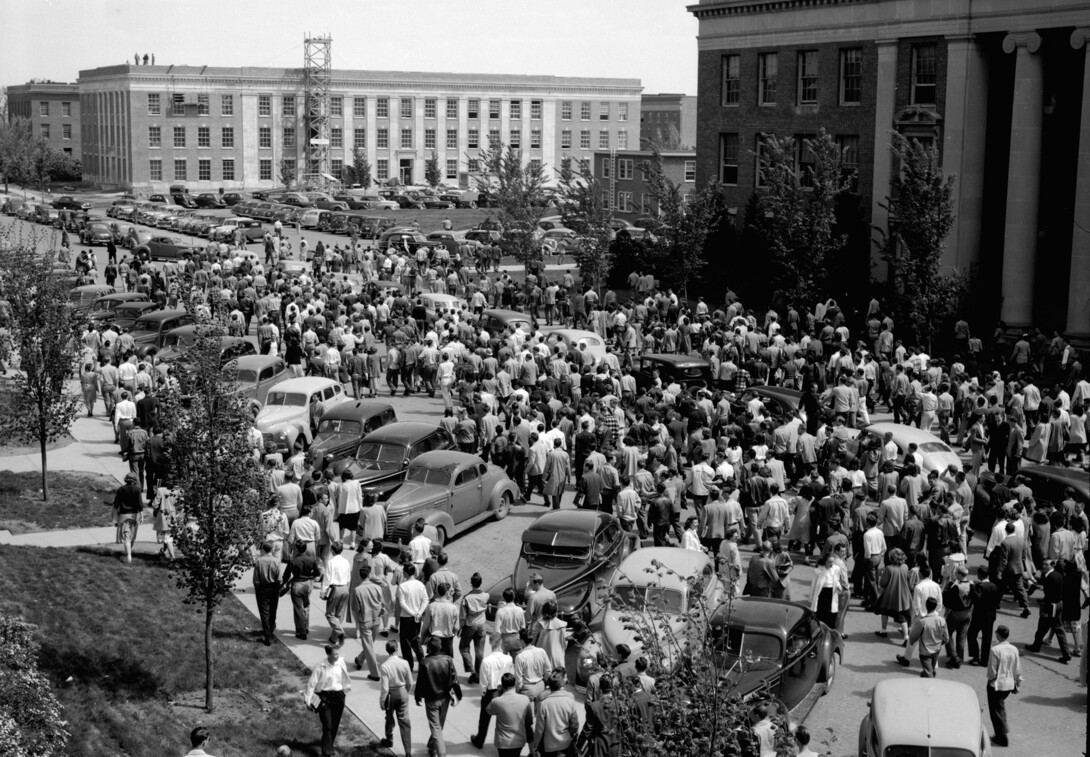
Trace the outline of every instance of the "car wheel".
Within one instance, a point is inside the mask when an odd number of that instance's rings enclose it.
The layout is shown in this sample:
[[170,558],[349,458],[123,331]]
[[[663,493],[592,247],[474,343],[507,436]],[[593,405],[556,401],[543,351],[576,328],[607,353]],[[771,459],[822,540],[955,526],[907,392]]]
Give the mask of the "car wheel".
[[835,680],[837,671],[838,661],[838,655],[834,652],[831,656],[824,672],[824,688],[822,692],[823,696],[829,692]]
[[436,538],[433,542],[433,545],[441,549],[445,546],[447,539],[447,535],[445,529],[441,526],[436,528],[437,534]]
[[503,520],[508,514],[511,508],[512,500],[510,493],[506,492],[502,492],[500,499],[499,504],[495,512],[495,520]]

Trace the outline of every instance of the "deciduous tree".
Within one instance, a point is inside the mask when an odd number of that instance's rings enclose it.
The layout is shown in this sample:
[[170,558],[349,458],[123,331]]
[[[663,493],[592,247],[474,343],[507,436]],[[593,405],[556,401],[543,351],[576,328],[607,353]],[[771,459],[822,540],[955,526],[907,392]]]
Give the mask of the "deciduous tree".
[[582,281],[593,286],[595,290],[600,290],[609,273],[612,261],[611,247],[612,231],[610,224],[611,211],[604,197],[602,184],[590,170],[588,162],[582,161],[576,166],[569,157],[562,162],[558,175],[558,204],[563,224],[578,235],[573,253],[580,271]]
[[900,321],[909,323],[914,330],[917,340],[931,349],[933,338],[944,322],[956,312],[965,289],[965,274],[952,268],[943,274],[942,258],[945,242],[955,220],[953,197],[954,177],[944,176],[938,150],[894,132],[890,148],[901,169],[891,182],[890,193],[884,205],[889,212],[890,230],[881,229],[883,258],[888,262],[895,293],[893,297],[894,310]]
[[30,182],[31,172],[31,149],[34,141],[31,121],[25,118],[17,118],[9,120],[6,107],[0,111],[0,174],[4,176],[5,191],[8,191],[9,182],[24,184]]
[[537,236],[538,224],[545,214],[546,205],[544,165],[539,162],[525,161],[521,150],[499,144],[480,151],[476,159],[478,168],[474,174],[479,190],[488,194],[498,211],[498,216],[503,228],[500,244],[506,254],[512,255],[522,262],[527,273],[540,271],[543,267],[541,243]]
[[0,755],[7,757],[50,757],[63,753],[69,737],[61,705],[53,693],[51,684],[39,670],[37,661],[38,647],[34,637],[34,628],[20,619],[0,613]]
[[213,710],[214,662],[212,632],[217,606],[230,595],[237,581],[252,563],[252,548],[263,536],[259,515],[264,508],[264,480],[255,456],[255,446],[251,438],[252,416],[245,398],[235,383],[223,376],[220,366],[220,341],[225,332],[217,322],[203,322],[198,325],[196,343],[186,354],[190,369],[181,373],[178,390],[167,393],[162,404],[163,427],[171,430],[170,461],[172,482],[179,496],[178,513],[170,528],[181,557],[172,566],[174,578],[186,595],[185,602],[204,614],[206,678],[205,704],[208,711]]
[[[68,434],[82,401],[79,396],[68,389],[77,358],[82,319],[78,311],[69,305],[68,286],[62,278],[52,275],[50,258],[37,250],[37,239],[17,240],[0,254],[0,298],[9,301],[11,313],[11,349],[19,358],[20,366],[13,379],[14,392],[6,407],[0,408],[0,426],[6,434],[40,446],[43,500],[48,500],[47,446]],[[0,360],[7,362],[11,356],[0,354]],[[8,349],[4,342],[0,342],[0,350]]]
[[295,183],[297,178],[297,167],[295,161],[287,158],[280,160],[279,169],[279,178],[280,182],[285,188],[290,190]]
[[353,183],[358,183],[363,189],[368,189],[372,184],[371,166],[367,158],[365,150],[360,147],[354,147],[352,151],[352,162],[348,169],[350,172]]
[[443,174],[440,168],[438,154],[433,149],[430,155],[426,160],[425,165],[425,181],[433,188],[439,186],[443,179]]

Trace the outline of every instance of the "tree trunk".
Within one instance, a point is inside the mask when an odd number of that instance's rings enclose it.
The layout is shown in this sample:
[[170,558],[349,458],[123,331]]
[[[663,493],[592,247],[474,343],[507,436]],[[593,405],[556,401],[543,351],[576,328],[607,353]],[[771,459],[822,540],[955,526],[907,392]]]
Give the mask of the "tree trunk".
[[46,502],[49,500],[49,496],[47,478],[47,445],[45,436],[43,435],[39,439],[40,443],[41,465],[42,487],[43,501]]
[[214,609],[211,605],[206,607],[205,628],[205,661],[206,675],[205,694],[206,698],[205,707],[207,712],[213,712],[213,683],[214,679],[212,641],[212,628]]

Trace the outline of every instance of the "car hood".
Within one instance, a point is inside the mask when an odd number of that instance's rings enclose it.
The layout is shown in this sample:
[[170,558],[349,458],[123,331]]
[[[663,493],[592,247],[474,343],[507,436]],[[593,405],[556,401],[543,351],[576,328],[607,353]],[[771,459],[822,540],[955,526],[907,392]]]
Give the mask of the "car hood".
[[759,690],[765,683],[778,674],[780,670],[779,666],[771,662],[765,662],[758,666],[751,667],[744,672],[737,667],[724,671],[721,679],[731,687],[730,693],[741,697],[745,697]]
[[445,502],[449,496],[447,487],[412,482],[402,483],[400,488],[393,494],[387,502],[387,512],[388,522],[392,525],[396,524],[400,519],[421,508],[425,508],[430,505]]
[[364,488],[369,483],[392,477],[400,477],[404,470],[401,466],[396,464],[369,462],[365,463],[353,458],[345,468],[352,471],[355,480],[359,481]]
[[256,419],[256,426],[263,431],[273,427],[293,421],[306,419],[305,407],[279,406],[265,406],[259,413]]
[[360,437],[356,434],[344,433],[324,433],[316,436],[312,444],[312,449],[317,449],[322,451],[333,450],[352,445],[359,441]]

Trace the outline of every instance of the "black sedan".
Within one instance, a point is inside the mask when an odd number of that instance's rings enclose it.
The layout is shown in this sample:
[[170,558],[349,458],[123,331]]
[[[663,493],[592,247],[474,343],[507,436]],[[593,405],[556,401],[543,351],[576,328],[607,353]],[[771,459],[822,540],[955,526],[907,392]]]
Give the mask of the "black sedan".
[[745,410],[752,400],[759,399],[764,407],[767,415],[779,423],[783,423],[799,411],[801,406],[802,392],[793,388],[761,385],[750,387],[732,401],[736,411]]
[[455,443],[452,435],[441,426],[420,422],[403,422],[388,423],[368,433],[357,448],[354,457],[334,462],[332,468],[337,476],[345,469],[351,470],[355,479],[360,482],[365,494],[381,501],[388,499],[401,485],[404,480],[409,462],[419,455],[429,451],[454,449]]
[[649,387],[654,385],[655,378],[660,379],[664,387],[675,382],[684,388],[692,390],[711,386],[715,383],[710,363],[703,358],[672,354],[651,353],[640,356],[634,375],[638,387]]
[[612,515],[591,510],[560,510],[543,514],[523,532],[521,549],[512,574],[490,588],[490,615],[500,605],[505,588],[514,587],[517,603],[525,602],[525,590],[531,574],[540,573],[544,579],[544,586],[556,593],[560,615],[565,618],[577,617],[589,623],[601,608],[598,596],[598,583],[605,585],[619,564],[637,546],[634,535],[624,531]]
[[778,599],[743,597],[721,605],[709,618],[712,649],[724,680],[731,688],[730,693],[744,698],[769,696],[790,712],[793,724],[802,722],[818,698],[832,687],[844,650],[844,644],[840,633],[819,621],[815,613],[803,605]]
[[310,448],[311,454],[317,459],[325,458],[331,462],[354,457],[364,438],[371,432],[397,420],[395,410],[389,403],[378,400],[356,400],[339,403],[324,413],[319,423],[318,429]]
[[215,208],[217,209],[227,207],[227,204],[223,198],[214,193],[200,193],[195,199],[196,206],[199,208]]

